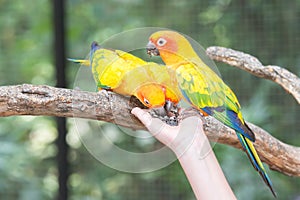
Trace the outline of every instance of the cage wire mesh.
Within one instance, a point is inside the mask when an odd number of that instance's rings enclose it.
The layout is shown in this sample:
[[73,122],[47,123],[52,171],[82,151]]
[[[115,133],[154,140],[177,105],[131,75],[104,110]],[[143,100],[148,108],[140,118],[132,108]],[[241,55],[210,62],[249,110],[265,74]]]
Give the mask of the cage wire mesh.
[[[222,46],[235,49],[255,56],[265,65],[271,64],[281,66],[300,76],[300,57],[299,53],[300,35],[300,1],[265,1],[257,0],[249,1],[225,0],[203,1],[196,0],[182,1],[135,0],[91,1],[70,0],[66,2],[68,56],[82,58],[87,55],[92,41],[101,42],[113,35],[130,29],[144,27],[160,27],[173,29],[186,34],[198,41],[203,47]],[[1,121],[0,137],[3,144],[0,148],[0,198],[6,199],[53,199],[57,193],[56,173],[54,155],[56,150],[51,143],[56,134],[50,118],[23,117],[6,119]],[[70,199],[103,199],[116,200],[123,199],[168,200],[195,199],[193,192],[177,160],[168,166],[156,171],[137,174],[123,172],[110,168],[93,158],[81,143],[76,133],[74,121],[69,119],[69,127],[68,142],[71,147],[69,160],[71,171],[69,182]],[[42,6],[47,1],[35,1],[28,10],[25,2],[0,2],[0,46],[0,57],[1,81],[2,85],[19,83],[54,84],[51,78],[52,68],[51,61],[52,55],[50,50],[44,51],[46,44],[51,50],[51,6]],[[223,79],[235,92],[240,102],[245,119],[261,127],[283,142],[298,146],[300,142],[299,131],[300,108],[293,97],[276,84],[268,80],[258,78],[242,70],[220,63],[216,63]],[[213,148],[229,183],[238,199],[273,199],[271,195],[242,151],[218,144]],[[286,176],[276,171],[267,170],[280,199],[300,199],[300,179]],[[142,145],[134,138],[120,134],[114,125],[100,122],[87,121],[88,126],[80,127],[85,130],[85,135],[91,137],[95,134],[99,134],[89,127],[97,126],[107,130],[112,134],[118,135],[116,142],[126,149],[133,151],[146,151],[149,144]],[[76,75],[78,68],[69,65],[68,72],[70,84]],[[153,139],[151,145],[162,145]],[[43,132],[45,137],[38,137],[38,132]],[[34,18],[30,13],[31,8],[35,13]],[[13,126],[17,122],[22,128]],[[18,55],[18,63],[14,58]],[[13,75],[18,74],[18,79]]]
[[[99,25],[98,32],[93,31],[92,38],[99,38],[104,35],[107,37],[119,31],[144,26],[164,27],[176,30],[189,35],[205,47],[217,45],[235,49],[255,56],[265,65],[269,64],[282,66],[299,75],[299,55],[298,51],[299,35],[299,26],[297,22],[299,18],[298,3],[293,1],[288,5],[281,2],[247,1],[228,1],[129,1],[125,2],[115,1],[104,4],[99,4],[97,8],[91,8],[96,15],[96,9],[114,11],[118,16],[112,16],[96,22],[106,26]],[[224,64],[216,63],[223,79],[235,92],[240,101],[244,115],[247,120],[260,126],[282,141],[295,145],[299,144],[297,120],[299,116],[299,107],[294,99],[279,86],[268,80],[258,78],[246,72]],[[116,199],[191,199],[195,198],[188,182],[179,164],[176,162],[158,171],[142,174],[125,174],[118,172],[129,179],[116,190]],[[244,153],[230,147],[217,144],[214,149],[228,180],[239,199],[268,199],[272,198],[252,167]],[[294,199],[300,194],[296,189],[300,183],[298,179],[292,179],[271,170],[270,175],[280,196]],[[291,181],[293,186],[278,186]],[[114,199],[110,192],[108,198]],[[123,5],[127,9],[120,9]],[[242,170],[236,168],[241,165]]]

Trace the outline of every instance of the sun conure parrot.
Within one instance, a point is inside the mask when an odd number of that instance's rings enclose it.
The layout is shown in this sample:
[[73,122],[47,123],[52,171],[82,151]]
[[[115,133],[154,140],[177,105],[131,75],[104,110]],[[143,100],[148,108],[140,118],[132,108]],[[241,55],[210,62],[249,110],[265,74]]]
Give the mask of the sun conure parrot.
[[115,88],[112,88],[114,92],[125,95],[133,95],[137,97],[146,106],[151,108],[156,107],[163,107],[166,102],[172,102],[175,106],[181,99],[181,94],[177,86],[175,78],[171,80],[172,75],[169,73],[173,72],[167,68],[155,63],[149,62],[148,64],[137,67],[125,73],[119,85]]
[[98,89],[111,89],[117,87],[125,73],[139,66],[147,64],[147,62],[133,55],[123,51],[110,49],[102,48],[94,41],[91,45],[91,49],[90,53],[89,60],[73,59],[67,59],[75,63],[79,63],[86,66],[91,66],[94,79],[97,85]]
[[120,94],[128,96],[133,95],[137,97],[146,107],[151,108],[163,107],[166,103],[166,109],[167,111],[173,106],[177,104],[180,100],[180,92],[177,87],[177,84],[174,84],[170,78],[167,68],[161,67],[159,64],[151,62],[147,62],[129,53],[119,50],[115,50],[102,48],[94,41],[91,46],[90,60],[80,59],[67,59],[73,62],[92,67],[92,71],[94,78],[99,90],[104,89],[113,91]]
[[159,31],[152,34],[147,45],[147,50],[148,54],[157,56],[159,55],[167,66],[175,71],[178,85],[184,98],[194,107],[203,111],[209,115],[211,115],[224,124],[235,130],[238,138],[254,167],[259,173],[276,198],[276,194],[273,188],[272,183],[252,143],[256,140],[254,134],[245,122],[242,116],[240,105],[234,93],[222,80],[218,75],[205,64],[194,50],[189,41],[182,35],[174,31],[167,31]]

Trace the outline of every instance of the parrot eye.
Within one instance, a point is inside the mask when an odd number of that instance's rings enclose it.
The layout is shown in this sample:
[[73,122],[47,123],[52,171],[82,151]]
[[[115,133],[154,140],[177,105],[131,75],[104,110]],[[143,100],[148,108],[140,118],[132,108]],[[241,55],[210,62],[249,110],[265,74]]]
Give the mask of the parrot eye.
[[151,103],[145,98],[144,99],[144,103],[148,105]]
[[159,46],[162,46],[166,44],[167,42],[164,38],[160,38],[157,42],[158,47]]

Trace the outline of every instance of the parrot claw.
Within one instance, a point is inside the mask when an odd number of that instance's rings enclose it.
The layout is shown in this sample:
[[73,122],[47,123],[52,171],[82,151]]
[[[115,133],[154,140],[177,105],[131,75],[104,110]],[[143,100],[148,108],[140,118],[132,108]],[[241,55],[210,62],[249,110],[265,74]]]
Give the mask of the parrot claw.
[[101,90],[100,90],[97,92],[104,94],[106,98],[110,99],[109,98],[109,94],[107,90],[103,89]]
[[[202,116],[201,113],[196,109],[192,107],[188,108],[187,108],[183,110],[180,112],[180,117],[179,115],[180,120],[182,120],[192,116]],[[202,119],[204,117],[201,117],[201,118]]]

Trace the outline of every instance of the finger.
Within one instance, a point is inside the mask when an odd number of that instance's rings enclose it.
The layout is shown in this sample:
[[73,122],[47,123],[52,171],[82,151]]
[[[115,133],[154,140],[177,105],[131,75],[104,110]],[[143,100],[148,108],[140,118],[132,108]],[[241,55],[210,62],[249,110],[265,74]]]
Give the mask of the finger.
[[143,123],[151,134],[157,139],[164,144],[167,145],[171,142],[174,135],[169,131],[167,129],[168,126],[163,122],[160,120],[156,118],[152,118],[150,114],[139,108],[135,108],[130,112],[133,114]]
[[166,126],[166,124],[160,120],[156,118],[154,118],[147,112],[137,107],[133,109],[132,109],[131,113],[135,115],[146,127],[153,136],[154,134],[154,136],[162,131]]
[[148,128],[152,122],[152,118],[150,114],[147,112],[146,112],[138,107],[136,107],[132,109],[131,113],[135,115],[144,125]]

